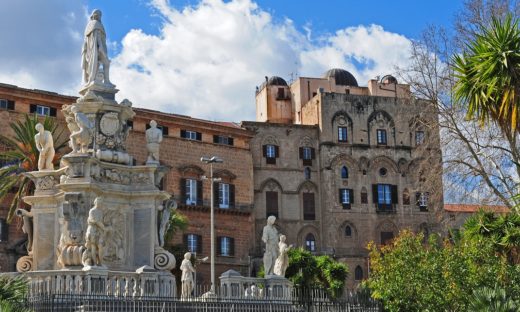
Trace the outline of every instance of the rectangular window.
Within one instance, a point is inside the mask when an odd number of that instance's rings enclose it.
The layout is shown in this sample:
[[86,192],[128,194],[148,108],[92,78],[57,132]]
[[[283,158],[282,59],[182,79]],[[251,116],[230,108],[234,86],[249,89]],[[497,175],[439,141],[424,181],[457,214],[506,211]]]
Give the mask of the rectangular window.
[[234,239],[230,237],[219,237],[218,240],[218,255],[221,256],[234,256]]
[[380,145],[387,145],[387,135],[386,130],[382,129],[377,129],[377,144]]
[[213,138],[213,142],[217,144],[227,145],[232,146],[234,145],[234,139],[230,137],[219,135],[214,135]]
[[306,166],[312,166],[312,161],[315,157],[315,152],[314,148],[308,147],[300,147],[299,150],[299,156],[303,161],[303,165]]
[[390,185],[386,184],[378,184],[378,203],[381,204],[391,204],[391,189]]
[[193,140],[201,141],[202,139],[202,134],[199,132],[188,130],[182,130],[181,128],[181,137],[186,139]]
[[415,135],[416,146],[420,145],[424,143],[425,135],[424,131],[417,131],[416,130]]
[[363,204],[367,204],[368,202],[368,195],[366,191],[362,191],[361,194],[361,203]]
[[189,205],[197,205],[197,197],[198,199],[197,192],[197,187],[198,181],[194,179],[186,179],[186,204]]
[[347,142],[347,127],[338,127],[338,141],[341,142]]
[[15,102],[10,100],[2,99],[0,99],[0,109],[14,110],[14,106]]
[[314,193],[303,193],[303,204],[304,220],[315,220],[315,204]]
[[280,100],[285,99],[285,93],[284,88],[278,88],[277,93],[277,100]]
[[303,159],[306,160],[311,160],[312,158],[311,148],[307,147],[304,147],[303,150]]
[[339,200],[343,207],[343,209],[350,209],[353,202],[353,190],[351,189],[341,188],[343,189],[339,189]]
[[43,116],[50,116],[50,107],[45,106],[37,105],[36,112],[38,115]]
[[394,205],[398,204],[398,191],[396,185],[382,184],[374,184],[373,187],[374,202],[376,205],[378,212],[394,212]]
[[380,235],[381,244],[384,245],[385,245],[391,241],[394,237],[394,233],[392,232],[381,232]]
[[195,253],[199,252],[198,249],[199,241],[198,243],[199,236],[194,234],[187,234],[186,236],[187,248],[189,252],[193,252]]
[[419,207],[420,211],[427,211],[428,209],[428,201],[429,193],[427,192],[417,192],[416,195],[417,206]]
[[278,218],[278,192],[272,191],[267,191],[266,194],[266,218],[272,215]]
[[279,155],[279,151],[278,146],[270,144],[266,144],[268,145],[263,145],[263,155],[266,159],[266,164],[276,164],[276,157],[277,159]]
[[230,206],[230,185],[225,183],[219,183],[218,187],[219,189],[219,208],[229,208]]

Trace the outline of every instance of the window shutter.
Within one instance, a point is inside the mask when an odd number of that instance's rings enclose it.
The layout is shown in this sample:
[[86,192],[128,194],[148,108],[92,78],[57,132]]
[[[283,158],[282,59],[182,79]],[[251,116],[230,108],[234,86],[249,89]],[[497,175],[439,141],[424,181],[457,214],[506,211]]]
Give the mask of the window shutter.
[[313,148],[311,148],[311,159],[315,159],[315,149]]
[[214,205],[215,207],[219,207],[220,200],[219,183],[217,182],[213,182],[213,193]]
[[398,197],[399,199],[398,193],[398,189],[397,185],[391,185],[391,191],[392,203],[394,204],[398,204]]
[[188,234],[183,234],[183,244],[189,252],[188,245]]
[[202,253],[202,236],[200,235],[196,235],[197,239],[197,253]]
[[182,138],[186,138],[186,130],[181,129],[180,132],[181,139]]
[[377,184],[373,184],[372,187],[373,203],[376,204],[378,203],[378,186]]
[[30,113],[35,113],[37,109],[37,105],[34,104],[30,104]]
[[182,204],[185,204],[186,202],[186,179],[182,178],[180,180],[180,200]]
[[217,238],[217,249],[216,254],[218,255],[222,255],[222,238],[223,237],[219,236]]
[[213,135],[213,143],[218,143],[219,141],[219,136],[217,135]]
[[352,189],[349,189],[349,196],[351,206],[353,203],[354,205],[354,193]]
[[279,147],[275,145],[274,148],[275,146],[275,158],[278,158],[279,156]]
[[267,145],[263,145],[262,147],[263,151],[263,157],[267,157]]
[[235,186],[232,184],[230,184],[229,187],[229,200],[230,206],[231,208],[235,208]]
[[230,256],[234,256],[235,254],[235,243],[234,238],[230,238]]
[[57,109],[52,107],[50,107],[50,116],[55,117],[57,116]]
[[303,159],[304,158],[303,153],[303,147],[299,147],[299,159]]
[[146,123],[145,128],[147,130],[151,128],[150,124],[148,123]]
[[15,110],[15,102],[11,100],[8,100],[7,103],[7,109],[10,110]]
[[168,136],[169,132],[169,130],[167,126],[162,126],[162,130],[163,136]]
[[337,190],[339,191],[339,203],[342,204],[343,204],[342,201],[342,189]]
[[202,134],[200,132],[196,132],[196,140],[201,141],[202,141]]
[[420,192],[416,192],[416,206],[418,207],[420,206],[419,202],[420,204],[420,198],[421,194]]
[[203,206],[203,186],[202,181],[198,180],[197,183],[197,205]]
[[234,139],[230,137],[229,139],[228,137],[228,145],[233,146],[234,144]]

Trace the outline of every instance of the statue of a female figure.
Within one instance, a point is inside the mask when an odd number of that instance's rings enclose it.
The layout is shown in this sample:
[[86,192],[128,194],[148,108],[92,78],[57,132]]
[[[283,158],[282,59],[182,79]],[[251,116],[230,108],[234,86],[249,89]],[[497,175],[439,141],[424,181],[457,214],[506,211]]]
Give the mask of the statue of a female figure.
[[281,235],[280,237],[280,241],[278,245],[279,247],[279,254],[277,259],[276,260],[274,268],[274,274],[280,276],[285,277],[285,273],[287,268],[289,264],[288,252],[291,247],[293,246],[288,246],[285,241],[286,241],[286,237],[285,235]]
[[194,282],[193,273],[195,273],[195,270],[190,260],[191,258],[191,254],[192,253],[188,252],[184,254],[184,259],[181,264],[180,269],[182,271],[181,280],[182,287],[181,292],[181,299],[187,299],[191,297],[192,292],[194,288]]
[[[82,65],[84,84],[89,85],[97,81],[107,85],[111,85],[109,78],[109,69],[110,61],[108,57],[106,41],[106,35],[104,27],[101,21],[101,10],[94,10],[91,15],[84,34],[84,42],[82,52]],[[103,80],[98,78],[100,63],[103,67]]]
[[39,132],[35,136],[35,145],[39,152],[38,167],[38,171],[47,170],[54,170],[53,161],[55,154],[53,139],[52,134],[50,131],[44,129],[44,127],[41,123],[37,123],[35,129]]

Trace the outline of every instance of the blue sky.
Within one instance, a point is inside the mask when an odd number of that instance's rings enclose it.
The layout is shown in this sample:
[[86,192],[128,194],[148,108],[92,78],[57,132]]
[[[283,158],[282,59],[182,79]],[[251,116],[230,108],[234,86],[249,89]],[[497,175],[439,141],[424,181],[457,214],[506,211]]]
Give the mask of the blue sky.
[[96,8],[101,9],[108,38],[112,62],[111,79],[120,89],[118,99],[128,98],[136,106],[214,120],[242,121],[254,119],[254,89],[268,76],[277,75],[287,80],[296,76],[319,76],[329,68],[338,67],[351,71],[361,86],[374,77],[392,73],[408,64],[411,40],[419,37],[422,30],[429,24],[441,25],[450,29],[455,12],[461,8],[461,1],[344,1],[204,0],[200,1],[174,0],[1,0],[0,11],[7,12],[0,21],[0,82],[75,95],[81,86],[80,55],[84,29],[90,12]]

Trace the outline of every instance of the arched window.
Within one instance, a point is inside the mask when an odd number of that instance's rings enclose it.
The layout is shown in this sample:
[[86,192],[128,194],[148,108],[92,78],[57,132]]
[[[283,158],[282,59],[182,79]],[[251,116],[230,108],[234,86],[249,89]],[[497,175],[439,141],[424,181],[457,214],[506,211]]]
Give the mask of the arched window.
[[305,239],[305,246],[306,250],[313,252],[317,251],[316,250],[316,243],[314,235],[312,233],[308,233]]
[[357,281],[361,281],[363,278],[363,269],[358,265],[355,269],[355,280]]
[[306,180],[310,180],[311,178],[311,169],[308,167],[307,166],[304,170],[304,176]]
[[368,202],[368,196],[367,189],[364,187],[362,187],[361,192],[361,203],[363,204],[367,204]]
[[352,230],[350,226],[348,224],[345,228],[345,236],[348,237],[352,237]]
[[348,177],[348,170],[346,166],[343,166],[341,169],[341,178],[343,179],[347,179]]

